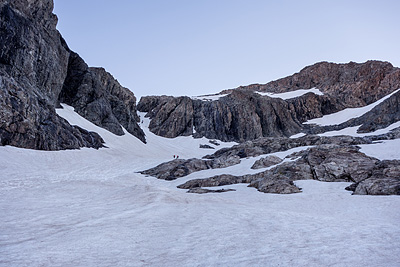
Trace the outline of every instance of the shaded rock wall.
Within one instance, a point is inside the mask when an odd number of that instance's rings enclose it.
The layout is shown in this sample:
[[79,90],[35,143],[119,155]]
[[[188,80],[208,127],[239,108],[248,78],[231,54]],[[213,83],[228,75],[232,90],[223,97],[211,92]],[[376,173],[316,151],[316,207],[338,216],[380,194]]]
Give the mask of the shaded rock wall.
[[[70,51],[60,34],[56,29],[57,17],[52,13],[53,7],[53,0],[8,0],[0,2],[0,145],[10,145],[27,148],[48,150],[69,149],[83,147],[101,147],[102,139],[96,134],[71,125],[56,114],[55,107],[59,105],[59,97],[61,92],[73,91],[65,81],[70,81],[71,58],[78,55]],[[104,105],[110,108],[115,119],[110,123],[103,117],[104,113],[111,114],[108,110],[97,115],[93,113],[80,114],[93,121],[100,121],[105,123],[97,125],[105,127],[111,125],[108,129],[118,128],[115,124],[120,124],[144,142],[144,135],[137,123],[137,119],[134,95],[121,87],[110,75],[103,70],[92,70],[93,84],[92,91],[86,91],[80,95],[90,99],[92,93],[106,95],[103,99]],[[76,105],[77,110],[84,107]],[[81,65],[87,66],[82,59]],[[83,87],[77,87],[78,92]],[[120,134],[123,129],[119,126]]]
[[74,107],[76,112],[90,121],[99,126],[104,128],[117,135],[124,135],[123,126],[127,131],[145,142],[145,137],[144,133],[138,124],[139,120],[136,111],[136,99],[133,93],[119,84],[112,75],[107,72],[102,68],[89,68],[82,58],[77,54],[71,51],[69,57],[68,69],[66,78],[61,92],[59,96],[59,102],[68,104]]

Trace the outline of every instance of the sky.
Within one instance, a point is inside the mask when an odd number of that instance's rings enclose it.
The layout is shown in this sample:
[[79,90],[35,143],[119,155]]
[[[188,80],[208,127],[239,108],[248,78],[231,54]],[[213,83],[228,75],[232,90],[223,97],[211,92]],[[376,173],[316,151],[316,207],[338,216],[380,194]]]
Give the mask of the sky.
[[341,63],[377,60],[389,61],[395,66],[400,67],[400,17],[397,12],[400,8],[400,1],[394,0],[371,1],[367,0],[306,1],[228,0],[203,0],[199,1],[177,0],[120,0],[116,1],[94,0],[54,0],[55,6],[54,13],[60,18],[57,27],[72,50],[78,53],[90,66],[103,67],[109,72],[124,86],[133,91],[138,98],[148,95],[187,95],[192,96],[216,93],[222,90],[255,83],[263,84],[296,73],[306,66],[322,61]]

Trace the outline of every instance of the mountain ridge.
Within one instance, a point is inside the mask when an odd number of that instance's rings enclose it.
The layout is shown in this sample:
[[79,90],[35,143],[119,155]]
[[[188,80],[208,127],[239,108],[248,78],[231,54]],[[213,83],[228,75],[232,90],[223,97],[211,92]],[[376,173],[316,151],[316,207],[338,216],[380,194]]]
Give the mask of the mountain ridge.
[[[236,141],[240,142],[270,136],[290,136],[299,132],[304,131],[311,133],[321,131],[321,127],[302,124],[306,121],[337,112],[347,108],[353,108],[365,106],[378,100],[400,88],[400,69],[387,62],[375,61],[368,61],[364,63],[355,63],[339,64],[322,62],[303,68],[299,73],[262,85],[256,84],[223,91],[213,96],[214,100],[210,101],[180,97],[154,96],[142,97],[138,104],[138,110],[144,112],[151,118],[150,129],[153,133],[170,138],[182,135],[192,135],[196,137],[204,137],[226,141]],[[341,129],[352,126],[356,123],[363,125],[360,130],[367,132],[386,127],[390,124],[396,122],[400,116],[397,93],[368,115],[343,125],[335,127]],[[268,92],[273,93],[294,92],[300,89],[311,89],[318,88],[324,94],[320,95],[311,93],[288,99],[272,98],[258,94]],[[374,125],[370,122],[373,117]]]

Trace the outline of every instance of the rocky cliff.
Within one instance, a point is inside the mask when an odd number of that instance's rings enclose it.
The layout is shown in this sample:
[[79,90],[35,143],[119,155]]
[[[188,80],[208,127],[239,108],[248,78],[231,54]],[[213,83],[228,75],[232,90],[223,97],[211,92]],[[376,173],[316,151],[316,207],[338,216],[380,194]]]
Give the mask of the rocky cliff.
[[[348,108],[364,106],[370,104],[400,88],[400,69],[393,67],[389,62],[369,61],[361,64],[351,62],[347,64],[338,64],[323,62],[310,66],[291,76],[263,85],[251,85],[221,92],[221,96],[218,100],[206,101],[184,97],[151,96],[142,98],[138,105],[138,110],[147,112],[147,116],[151,118],[150,130],[156,134],[167,137],[175,137],[181,135],[190,135],[218,139],[225,141],[239,141],[252,140],[262,137],[278,137],[289,136],[300,131],[313,132],[321,131],[321,128],[302,124],[303,122]],[[385,127],[392,123],[397,121],[400,116],[397,93],[373,110],[367,115],[337,127],[325,128],[325,130],[336,129],[342,129],[349,126],[362,125],[359,131],[371,131]],[[259,92],[269,92],[280,93],[303,89],[310,89],[315,87],[322,91],[323,95],[308,93],[304,95],[286,100],[260,95]],[[375,122],[371,126],[371,119]]]
[[[102,146],[103,141],[99,135],[71,125],[56,114],[55,107],[59,105],[59,100],[66,100],[65,96],[70,96],[69,104],[75,107],[81,115],[95,123],[117,134],[123,134],[121,125],[144,142],[144,134],[137,124],[137,119],[134,94],[122,87],[113,79],[111,75],[100,69],[89,69],[82,59],[75,70],[78,55],[69,50],[60,33],[56,30],[57,18],[52,12],[53,8],[53,0],[2,0],[0,4],[0,144],[28,148],[48,150],[71,149],[85,146],[98,148]],[[89,107],[84,107],[82,102],[74,101],[74,93],[88,100],[93,96],[98,96],[102,99],[100,104],[93,104]],[[85,74],[80,81],[75,75],[80,71]],[[91,88],[87,90],[86,82],[90,83]],[[97,108],[103,111],[96,115]],[[80,82],[85,85],[79,86]]]

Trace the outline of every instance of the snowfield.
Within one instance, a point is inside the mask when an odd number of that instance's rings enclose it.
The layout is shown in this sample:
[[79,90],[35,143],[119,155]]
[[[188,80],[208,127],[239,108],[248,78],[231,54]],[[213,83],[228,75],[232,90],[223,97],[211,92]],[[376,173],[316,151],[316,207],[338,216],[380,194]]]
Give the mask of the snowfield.
[[230,94],[214,94],[216,95],[211,95],[195,96],[190,97],[194,100],[210,101],[214,101],[219,100],[219,99],[228,95]]
[[[263,194],[243,184],[228,186],[238,191],[216,194],[189,194],[175,186],[189,179],[206,177],[222,173],[241,174],[255,172],[249,168],[257,158],[243,159],[241,164],[224,169],[206,170],[172,182],[144,176],[136,172],[173,159],[173,154],[183,158],[200,157],[215,150],[199,149],[199,144],[209,144],[207,139],[195,139],[188,137],[169,139],[153,135],[147,129],[148,121],[145,117],[142,127],[145,131],[148,144],[144,144],[129,134],[119,137],[92,124],[75,113],[72,108],[64,105],[64,109],[56,111],[71,123],[99,133],[105,139],[107,148],[48,152],[0,146],[0,266],[400,266],[400,196],[353,196],[343,189],[350,183],[326,183],[315,181],[296,181],[303,193],[287,195]],[[380,150],[378,157],[384,157],[396,147],[395,152],[387,157],[400,158],[400,143],[396,140],[361,147],[364,152],[370,154]],[[292,151],[273,153],[282,158]],[[231,146],[235,143],[222,143],[218,148]]]

